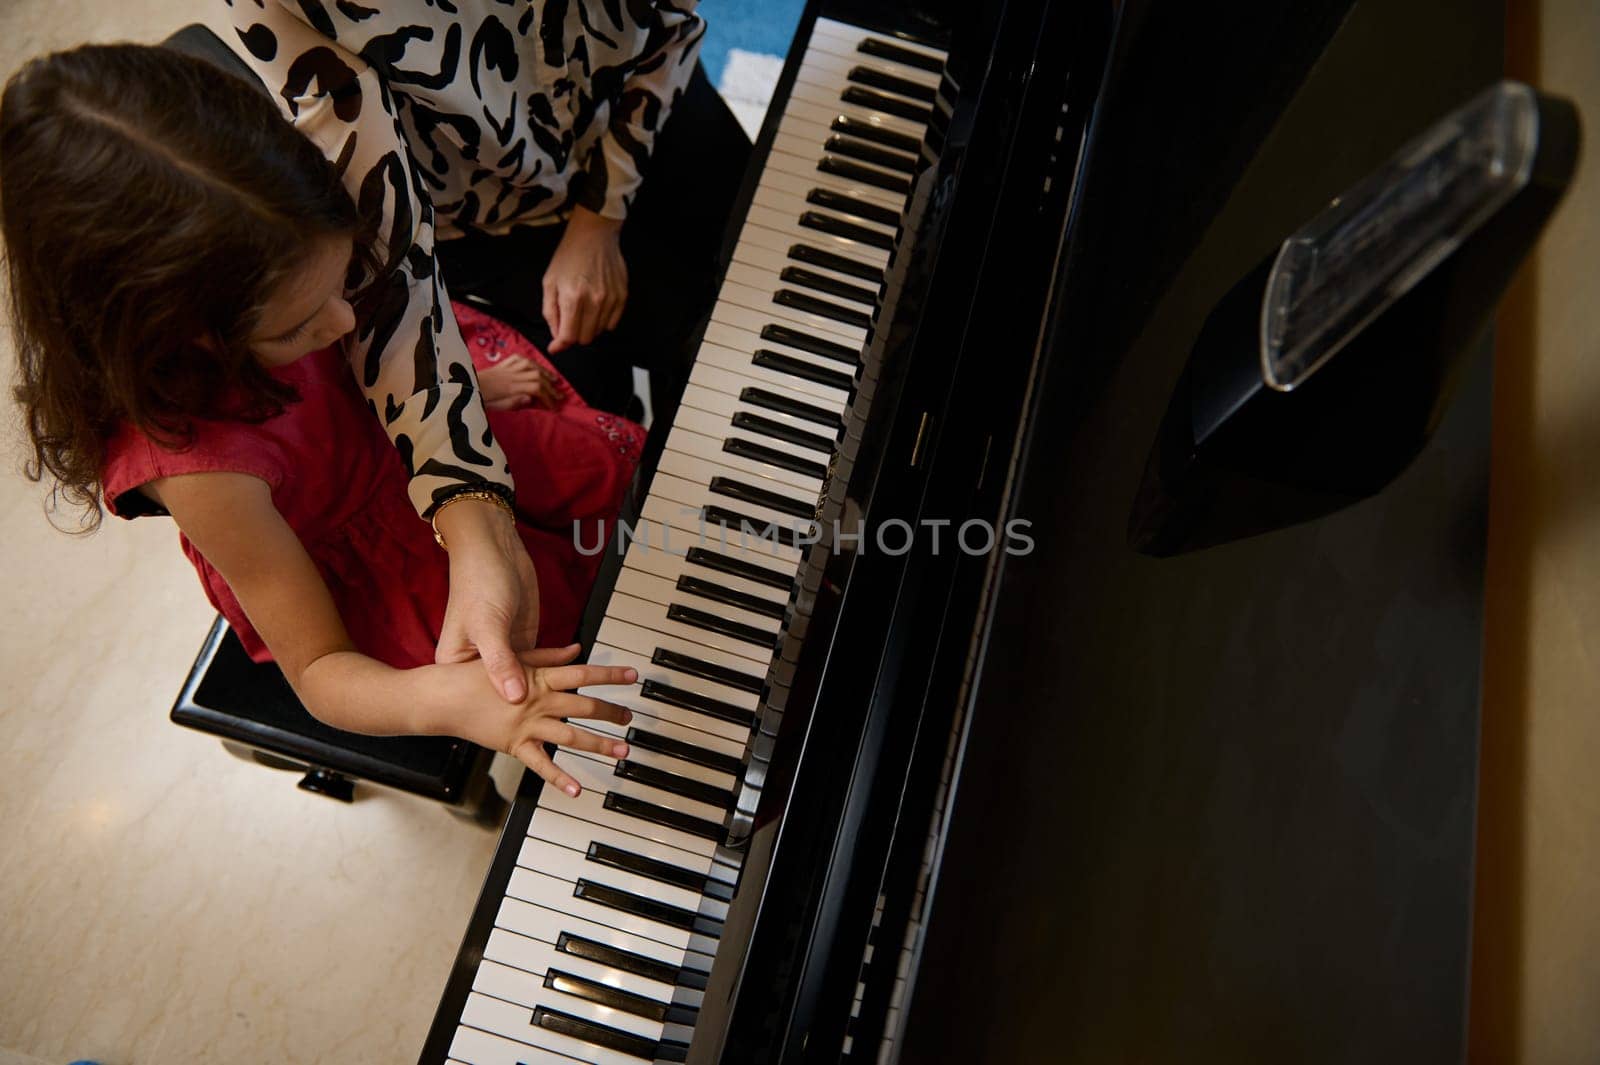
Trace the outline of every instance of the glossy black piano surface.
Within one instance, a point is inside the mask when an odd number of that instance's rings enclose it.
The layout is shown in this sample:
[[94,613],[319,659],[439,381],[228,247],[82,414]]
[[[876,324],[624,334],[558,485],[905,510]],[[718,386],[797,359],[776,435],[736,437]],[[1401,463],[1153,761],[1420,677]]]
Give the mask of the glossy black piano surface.
[[[709,977],[698,977],[692,1042],[655,1044],[664,1058],[743,1065],[765,1062],[1449,1061],[1464,1055],[1488,442],[1489,350],[1485,343],[1431,445],[1380,495],[1316,522],[1164,560],[1128,547],[1128,517],[1157,428],[1199,327],[1218,297],[1297,226],[1417,131],[1500,75],[1502,11],[1485,2],[1242,4],[1221,17],[1195,4],[813,3],[807,11],[950,48],[949,66],[857,391],[823,507],[869,520],[1029,520],[1034,551],[1017,557],[845,551],[808,558],[748,757],[760,802],[723,851],[742,864]],[[489,884],[501,884],[537,791],[524,789]],[[460,964],[476,964],[487,918],[481,905]],[[442,1010],[427,1061],[437,1061],[455,1017]],[[458,1009],[467,978],[458,972],[445,1006]],[[938,846],[922,870],[930,824]]]

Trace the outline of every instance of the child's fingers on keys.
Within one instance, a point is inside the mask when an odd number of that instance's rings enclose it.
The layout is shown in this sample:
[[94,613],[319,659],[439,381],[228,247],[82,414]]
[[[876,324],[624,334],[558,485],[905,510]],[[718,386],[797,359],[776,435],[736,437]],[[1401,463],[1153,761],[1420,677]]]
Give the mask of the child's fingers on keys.
[[567,665],[576,659],[581,649],[581,645],[574,643],[561,647],[534,648],[519,652],[518,656],[524,664],[537,668],[548,668]]
[[630,724],[633,716],[631,710],[608,701],[587,696],[567,693],[558,693],[553,698],[552,708],[558,710],[561,717],[570,719],[581,718],[607,720],[619,725]]
[[631,667],[587,665],[566,665],[546,670],[544,681],[551,689],[568,690],[603,684],[634,684],[638,678],[637,671]]
[[629,753],[628,744],[614,736],[600,733],[568,724],[563,724],[550,736],[550,741],[561,747],[574,750],[585,751],[615,758],[626,758]]
[[530,738],[515,746],[510,753],[549,784],[561,790],[570,796],[576,797],[581,790],[576,780],[558,768],[544,751],[542,743],[538,739]]

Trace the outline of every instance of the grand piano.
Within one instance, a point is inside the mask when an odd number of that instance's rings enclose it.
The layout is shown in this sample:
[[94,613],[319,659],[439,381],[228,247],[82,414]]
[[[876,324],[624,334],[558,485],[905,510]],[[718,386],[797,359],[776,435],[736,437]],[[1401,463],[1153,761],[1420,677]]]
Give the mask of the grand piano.
[[1483,2],[1181,4],[1144,2],[816,2],[803,15],[727,239],[725,276],[653,477],[601,579],[584,633],[590,661],[637,666],[628,760],[557,754],[586,790],[573,800],[525,776],[420,1059],[426,1065],[838,1062],[1450,1061],[1465,1055],[1488,439],[1489,345],[1477,342],[1428,444],[1384,490],[1301,523],[1154,557],[1130,542],[1129,515],[1195,338],[1214,303],[1297,226],[1416,132],[1500,76],[1502,10]]

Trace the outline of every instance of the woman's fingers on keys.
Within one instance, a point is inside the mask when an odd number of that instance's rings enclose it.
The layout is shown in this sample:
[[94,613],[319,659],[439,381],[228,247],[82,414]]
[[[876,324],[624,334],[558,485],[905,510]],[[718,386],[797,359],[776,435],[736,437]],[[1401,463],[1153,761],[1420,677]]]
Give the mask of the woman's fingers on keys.
[[557,767],[545,752],[542,744],[538,739],[528,738],[515,747],[510,753],[538,775],[548,784],[561,790],[570,796],[576,797],[581,790],[577,781]]
[[596,685],[617,684],[632,684],[638,681],[637,671],[631,667],[613,666],[588,665],[565,665],[545,670],[544,681],[550,688],[568,691]]

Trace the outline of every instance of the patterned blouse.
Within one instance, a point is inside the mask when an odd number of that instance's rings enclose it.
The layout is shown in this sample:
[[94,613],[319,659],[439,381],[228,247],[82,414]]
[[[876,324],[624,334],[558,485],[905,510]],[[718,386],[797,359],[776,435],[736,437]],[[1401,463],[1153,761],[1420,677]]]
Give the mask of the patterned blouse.
[[228,43],[262,78],[298,129],[335,161],[364,216],[382,218],[383,281],[362,291],[349,357],[364,393],[407,465],[412,505],[423,515],[464,482],[511,486],[507,465],[487,426],[472,367],[437,269],[433,243],[470,228],[495,234],[516,225],[559,222],[577,204],[613,219],[625,218],[657,131],[692,73],[705,26],[690,0],[231,0],[224,0]]

